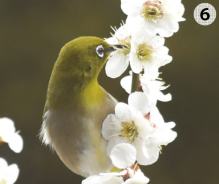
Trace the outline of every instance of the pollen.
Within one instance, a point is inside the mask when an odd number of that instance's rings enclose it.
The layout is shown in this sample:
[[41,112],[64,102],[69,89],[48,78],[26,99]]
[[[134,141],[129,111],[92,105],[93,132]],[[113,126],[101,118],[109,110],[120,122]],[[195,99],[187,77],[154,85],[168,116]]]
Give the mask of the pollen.
[[161,4],[161,2],[159,1],[148,1],[144,3],[143,6],[141,14],[145,19],[151,21],[155,21],[163,17],[163,10]]
[[126,46],[122,49],[120,50],[124,53],[122,54],[128,55],[130,53],[131,47],[131,37],[127,37],[127,38],[119,40],[119,44]]
[[142,44],[140,44],[137,49],[136,54],[139,60],[144,62],[145,61],[150,60],[152,57],[153,50],[152,47],[144,43]]
[[128,139],[128,141],[132,143],[138,135],[137,127],[136,126],[134,122],[132,121],[130,122],[123,122],[122,124],[121,137],[123,137],[127,139]]

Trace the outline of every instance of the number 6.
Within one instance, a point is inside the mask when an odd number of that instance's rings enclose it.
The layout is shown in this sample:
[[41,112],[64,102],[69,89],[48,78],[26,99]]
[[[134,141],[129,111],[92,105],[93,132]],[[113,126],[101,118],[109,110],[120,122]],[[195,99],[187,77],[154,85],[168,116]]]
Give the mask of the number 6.
[[201,11],[200,15],[202,20],[207,21],[205,20],[209,20],[210,16],[210,13],[206,11],[210,10],[208,9],[210,8],[205,8]]

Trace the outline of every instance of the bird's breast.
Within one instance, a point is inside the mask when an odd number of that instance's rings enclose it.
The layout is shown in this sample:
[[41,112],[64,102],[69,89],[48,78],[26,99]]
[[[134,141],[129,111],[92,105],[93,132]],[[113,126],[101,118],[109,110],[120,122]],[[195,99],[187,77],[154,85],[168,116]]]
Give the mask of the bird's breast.
[[46,116],[43,124],[45,129],[44,134],[48,137],[50,144],[54,149],[57,153],[60,158],[67,167],[74,172],[78,174],[83,176],[87,176],[101,172],[107,171],[111,168],[111,164],[106,151],[106,143],[101,134],[102,123],[108,114],[113,112],[116,101],[108,95],[102,102],[99,106],[94,106],[88,110],[84,109],[72,109],[68,111],[64,111],[60,109],[56,110],[52,110],[50,109],[46,112]]

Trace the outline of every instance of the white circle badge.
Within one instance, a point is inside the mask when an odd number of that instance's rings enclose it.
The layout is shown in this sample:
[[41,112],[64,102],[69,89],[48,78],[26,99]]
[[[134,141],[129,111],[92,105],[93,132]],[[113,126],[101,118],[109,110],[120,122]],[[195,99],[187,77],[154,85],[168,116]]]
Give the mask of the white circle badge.
[[195,8],[194,13],[194,18],[197,23],[204,26],[207,26],[211,24],[215,21],[216,17],[216,10],[214,6],[208,3],[202,3],[200,4]]

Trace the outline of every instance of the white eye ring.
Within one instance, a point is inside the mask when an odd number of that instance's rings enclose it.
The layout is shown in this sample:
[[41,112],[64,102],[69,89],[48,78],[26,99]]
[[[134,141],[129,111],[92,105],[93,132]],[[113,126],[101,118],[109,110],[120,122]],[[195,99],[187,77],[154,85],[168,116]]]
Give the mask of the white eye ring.
[[96,47],[96,52],[99,57],[102,58],[104,57],[104,49],[103,45],[100,45]]

